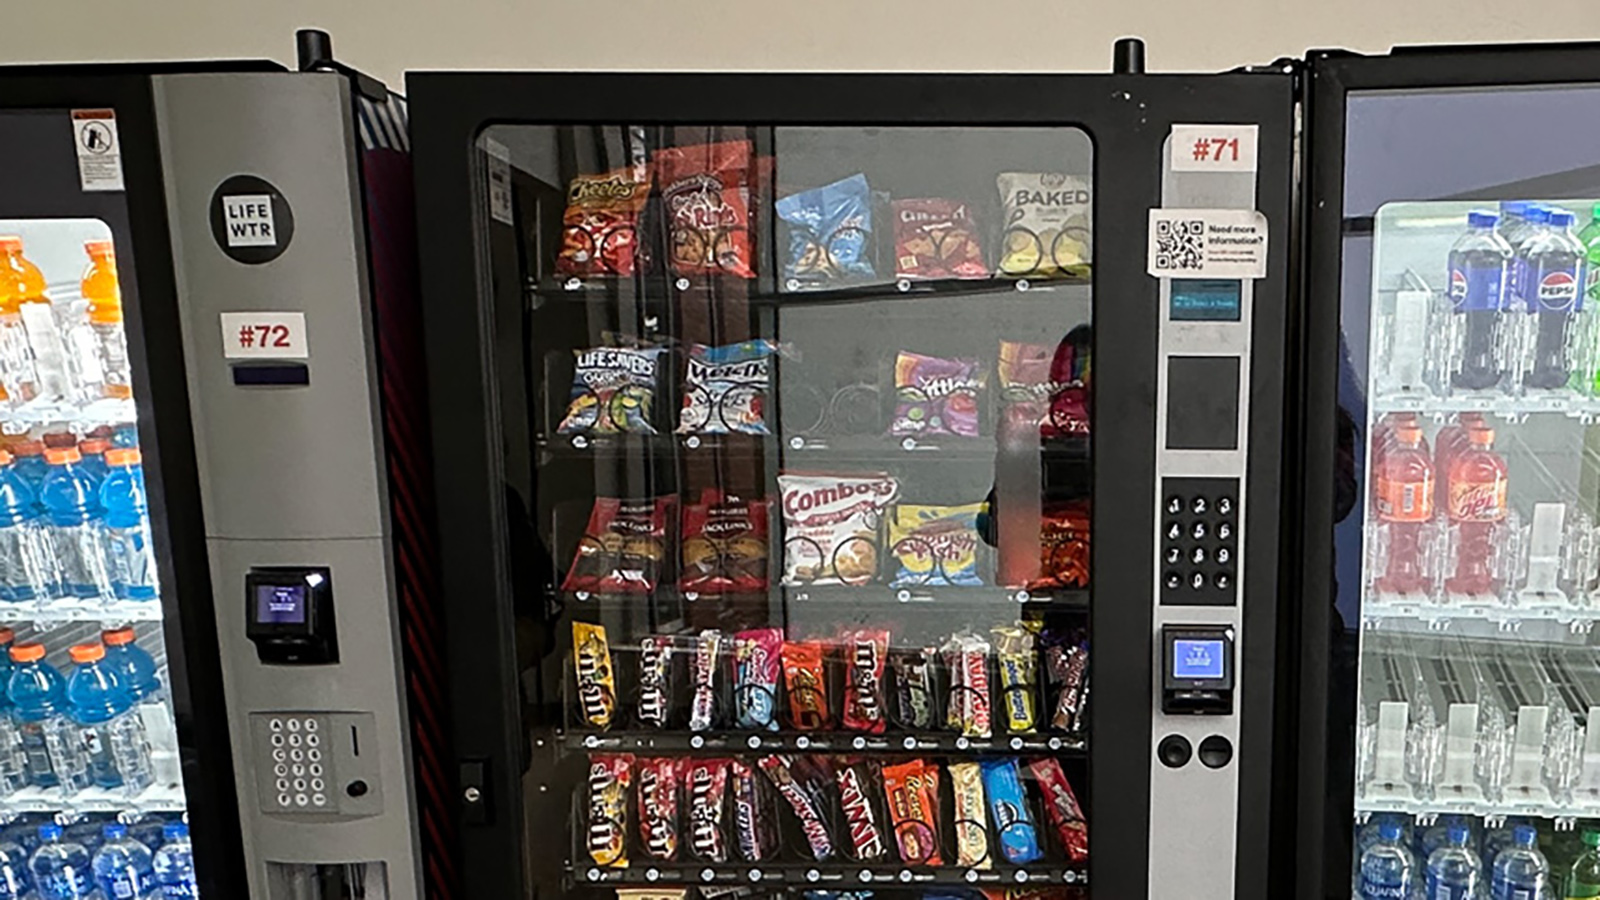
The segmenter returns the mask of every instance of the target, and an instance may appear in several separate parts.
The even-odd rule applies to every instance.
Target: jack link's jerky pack
[[[854,474],[850,475],[785,473],[778,476],[785,529],[785,555],[784,584],[795,585],[866,584],[876,576],[880,555],[883,515],[898,497],[898,480],[884,473]]]
[[[768,580],[768,535],[771,501],[747,501],[714,488],[706,488],[699,503],[686,506],[683,516],[681,590],[699,595],[715,595],[739,593],[765,593]]]
[[[578,712],[587,725],[601,729],[610,728],[616,708],[615,676],[605,628],[596,624],[573,621],[573,652]]]
[[[653,434],[657,432],[650,420],[656,391],[659,363],[663,347],[596,347],[572,351],[577,359],[567,413],[557,429],[560,434],[613,434],[624,433]]]
[[[997,175],[997,186],[1004,209],[1005,225],[1002,239],[999,269],[1002,274],[1014,277],[1038,278],[1088,277],[1091,261],[1091,195],[1089,179],[1057,173],[1028,173],[1008,172]]]
[[[674,495],[634,501],[602,497],[596,498],[583,536],[579,540],[572,566],[562,584],[563,591],[611,594],[633,594],[650,593],[656,589],[667,550],[667,531],[676,503]]]

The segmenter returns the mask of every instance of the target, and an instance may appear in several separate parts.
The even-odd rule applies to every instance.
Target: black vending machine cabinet
[[[1278,520],[1294,84],[1285,68],[1208,76],[1060,76],[426,73],[411,76],[420,235],[466,897],[635,897],[868,890],[891,896],[1006,888],[1117,900],[1162,896],[1264,898],[1272,747]]]

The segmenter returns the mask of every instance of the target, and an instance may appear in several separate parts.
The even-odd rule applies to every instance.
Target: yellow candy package
[[[983,583],[978,573],[977,556],[979,541],[977,518],[983,504],[975,503],[956,506],[902,504],[896,507],[890,521],[890,541],[898,567],[892,586],[977,586]]]

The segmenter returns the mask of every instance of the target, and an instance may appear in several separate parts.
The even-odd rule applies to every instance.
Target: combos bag
[[[752,172],[752,144],[746,140],[661,149],[654,158],[659,176],[669,237],[672,272],[682,275],[723,274],[746,278],[754,276],[749,211],[749,183]]]
[[[890,430],[893,435],[900,436],[941,434],[974,437],[979,435],[978,395],[984,384],[977,359],[948,359],[901,351],[897,356],[895,368],[896,409]]]
[[[884,473],[845,475],[784,473],[778,476],[785,527],[784,584],[863,584],[872,580],[878,572],[883,514],[898,496],[898,480]]]
[[[682,434],[769,434],[764,415],[771,379],[772,360],[779,346],[771,340],[757,339],[734,344],[714,347],[696,344],[691,349],[685,376],[683,404],[677,431]]]
[[[1091,260],[1091,194],[1088,179],[1056,173],[1010,173],[997,176],[997,185],[1004,211],[1005,223],[999,265],[1000,274],[1013,277],[1041,278],[1088,277]]]
[[[650,593],[657,587],[666,550],[667,528],[675,506],[675,497],[666,496],[647,500],[596,499],[585,532],[578,545],[573,564],[562,584],[563,591],[620,594]]]
[[[557,429],[562,434],[657,433],[650,421],[662,348],[600,347],[575,351],[576,366],[567,412]]]
[[[687,506],[683,514],[681,590],[698,594],[762,593],[766,591],[768,579],[768,536],[770,501],[746,501],[712,487],[703,492],[699,503]]]
[[[556,260],[556,272],[565,277],[614,276],[632,276],[636,270],[639,219],[651,189],[649,170],[644,166],[632,166],[597,175],[578,175],[569,185],[566,209],[563,218],[562,246]]]
[[[984,507],[982,503],[957,506],[902,504],[897,506],[890,521],[891,550],[899,568],[891,586],[977,586],[983,584],[977,570],[977,517]]]
[[[787,290],[827,287],[845,280],[870,279],[875,274],[869,254],[872,226],[871,213],[871,193],[864,175],[857,174],[829,185],[796,193],[778,200],[775,206],[776,215],[787,228],[788,242],[783,272]]]
[[[964,202],[941,198],[898,199],[892,203],[897,277],[906,279],[985,278],[990,275],[970,209]]]

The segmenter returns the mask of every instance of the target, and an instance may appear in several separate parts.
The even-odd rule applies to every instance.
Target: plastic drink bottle
[[[99,642],[75,645],[68,652],[75,665],[67,681],[66,692],[74,719],[80,728],[93,781],[102,788],[121,788],[126,795],[136,795],[154,782],[154,776],[149,745],[132,692],[118,680],[112,668],[105,663],[105,649]]]
[[[21,304],[24,297],[35,294],[42,295],[46,287],[42,273],[22,256],[22,239],[14,235],[2,235],[0,239],[0,376],[10,399],[20,403],[32,400],[39,394],[39,384],[26,328],[21,315]]]
[[[1434,851],[1448,844],[1450,828],[1458,824],[1468,826],[1468,847],[1475,847],[1475,842],[1470,821],[1459,815],[1448,815],[1441,817],[1431,826],[1419,832],[1420,838],[1415,852],[1419,864],[1425,864],[1431,857]]]
[[[1432,852],[1428,859],[1426,878],[1426,900],[1478,900],[1482,887],[1483,876],[1481,861],[1469,846],[1470,830],[1466,824],[1459,823],[1449,826],[1446,843]]]
[[[144,900],[156,890],[153,852],[131,836],[126,825],[114,822],[103,827],[104,844],[93,854],[92,867],[94,882],[104,900]]]
[[[35,494],[19,470],[10,453],[0,450],[0,600],[15,602],[31,602],[49,600],[61,592],[60,577],[51,533],[46,529]]]
[[[1567,900],[1583,900],[1600,897],[1600,832],[1587,830],[1582,833],[1582,839],[1585,849],[1574,861],[1567,875],[1564,891]]]
[[[1435,437],[1434,446],[1434,470],[1436,474],[1436,494],[1435,509],[1448,510],[1448,491],[1450,467],[1455,456],[1469,446],[1468,429],[1487,425],[1482,413],[1472,412],[1462,412],[1451,422],[1440,428]]]
[[[1394,430],[1394,445],[1383,453],[1382,467],[1377,470],[1375,506],[1379,520],[1389,526],[1389,546],[1387,566],[1377,582],[1380,590],[1399,593],[1423,591],[1427,583],[1421,540],[1423,529],[1433,516],[1434,472],[1428,453],[1423,449],[1421,429],[1414,425],[1403,425]]]
[[[46,457],[51,469],[43,484],[41,499],[45,507],[58,562],[66,592],[75,597],[109,599],[114,597],[107,567],[100,518],[100,500],[91,478],[81,467],[81,457],[76,447],[47,450]]]
[[[43,481],[49,470],[45,457],[45,445],[40,441],[29,440],[13,444],[10,449],[13,456],[16,470],[33,493],[37,504]]]
[[[122,305],[113,244],[109,239],[85,242],[85,250],[91,260],[81,281],[81,295],[89,302],[87,316],[93,340],[93,347],[104,395],[117,398],[131,397],[131,372],[124,329]]]
[[[103,543],[112,589],[117,598],[132,600],[154,600],[158,592],[158,580],[152,545],[140,450],[133,448],[115,448],[105,452],[110,470],[100,490],[100,505],[104,508]]]
[[[63,827],[63,839],[68,842],[78,843],[86,848],[92,856],[104,844],[103,827],[107,822],[106,818],[85,816]]]
[[[0,839],[0,900],[24,900],[32,896],[32,880],[29,865],[29,854],[21,845],[13,841]]]
[[[27,756],[22,745],[22,737],[15,718],[14,709],[4,690],[0,688],[0,797],[8,796],[29,784]],[[9,651],[14,641],[14,632],[9,628],[0,628],[0,687],[8,683],[12,667]],[[5,840],[4,835],[0,833],[0,840]]]
[[[136,635],[131,625],[103,631],[101,637],[105,650],[105,665],[115,673],[118,679],[132,694],[137,702],[145,702],[160,698],[162,686],[156,665],[151,655],[135,643]]]
[[[1361,900],[1413,900],[1417,885],[1417,875],[1412,854],[1401,841],[1401,829],[1398,823],[1386,821],[1379,827],[1379,840],[1365,851],[1361,856],[1358,895]]]
[[[13,704],[27,761],[30,782],[37,787],[60,787],[68,797],[89,786],[90,779],[81,741],[74,726],[66,716],[69,710],[65,695],[65,680],[58,671],[44,662],[45,648],[36,641],[11,646],[10,652],[13,666],[7,689],[9,700]]]
[[[21,239],[16,237],[13,244],[8,245],[0,238],[0,268],[9,268],[13,274],[15,310],[26,333],[27,346],[32,355],[33,373],[37,382],[36,396],[51,400],[58,400],[70,397],[75,393],[62,333],[55,309],[48,295],[46,281],[37,267],[24,256]]]
[[[103,438],[90,438],[77,443],[81,459],[81,468],[91,478],[97,489],[109,473],[109,465],[104,455],[112,446],[110,440]]]
[[[1485,426],[1469,429],[1469,447],[1455,455],[1450,464],[1447,516],[1458,531],[1457,555],[1455,573],[1446,580],[1446,589],[1452,593],[1473,594],[1494,594],[1497,586],[1491,561],[1494,551],[1493,537],[1496,524],[1504,520],[1508,511],[1508,470],[1505,460],[1493,450],[1494,430]]]
[[[166,824],[163,831],[164,843],[155,855],[154,864],[157,883],[160,887],[162,900],[192,900],[199,896],[194,867],[192,847],[190,843],[188,826],[180,821]]]
[[[1454,351],[1451,380],[1453,387],[1469,390],[1482,390],[1496,386],[1504,373],[1501,345],[1506,313],[1506,288],[1512,248],[1496,231],[1499,214],[1489,211],[1474,211],[1468,214],[1468,229],[1452,246],[1448,258],[1449,296],[1452,314],[1458,318],[1458,344]]]
[[[163,833],[164,826],[168,823],[159,815],[152,813],[143,816],[137,821],[128,826],[129,836],[143,844],[154,854],[164,844]]]
[[[41,845],[34,853],[30,861],[30,869],[40,900],[88,900],[92,895],[90,852],[80,844],[64,840],[61,825],[46,824],[39,827]]]
[[[1514,828],[1512,844],[1502,850],[1494,861],[1490,889],[1490,900],[1545,900],[1552,896],[1548,863],[1537,847],[1537,832],[1532,825],[1521,825]]]
[[[1521,251],[1525,280],[1522,291],[1523,308],[1529,319],[1524,346],[1526,350],[1524,386],[1537,389],[1551,389],[1565,387],[1573,367],[1574,336],[1582,313],[1587,251],[1571,230],[1575,218],[1569,210],[1548,211],[1548,226],[1527,240]]]

